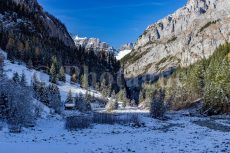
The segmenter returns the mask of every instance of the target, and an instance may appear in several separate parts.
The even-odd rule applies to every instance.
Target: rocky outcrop
[[[133,51],[128,55],[129,57],[125,62],[125,67],[126,77],[129,78],[145,74],[159,73],[173,67],[181,66],[185,67],[192,64],[200,59],[209,57],[214,52],[215,48],[229,40],[230,41],[230,0],[189,0],[185,6],[177,11],[173,14],[166,17],[152,25],[149,26],[139,38]]]
[[[82,38],[78,36],[76,36],[73,38],[76,46],[78,47],[80,46],[86,48],[88,50],[92,49],[92,50],[100,52],[101,51],[112,52],[116,53],[117,52],[116,49],[115,50],[112,46],[105,42],[102,42],[100,39],[96,38],[85,38],[87,37]]]
[[[132,43],[129,43],[122,45],[120,49],[118,50],[121,51],[126,50],[130,50],[134,49],[134,44]]]

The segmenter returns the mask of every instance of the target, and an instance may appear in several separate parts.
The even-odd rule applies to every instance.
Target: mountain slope
[[[170,15],[148,27],[145,31],[139,38],[135,46],[134,51],[127,55],[124,62],[125,66],[126,77],[129,78],[145,74],[159,73],[173,67],[181,66],[185,67],[203,58],[209,57],[219,45],[224,43],[230,40],[230,0],[189,0],[187,4],[182,8],[176,11],[174,14]]]
[[[96,53],[92,50],[88,51],[83,48],[77,48],[72,38],[69,34],[64,24],[57,19],[53,16],[43,10],[36,0],[8,0],[6,1],[0,1],[0,48],[8,52],[9,59],[14,60],[21,60],[35,67],[45,66],[45,68],[49,68],[51,65],[51,60],[53,56],[57,57],[58,65],[69,66],[74,66],[80,69],[82,74],[83,70],[83,66],[88,66],[89,72],[93,72],[97,74],[101,74],[104,72],[110,71],[114,75],[119,69],[119,64],[112,53]]]
[[[34,33],[35,32],[40,34],[40,37],[44,38],[45,36],[59,39],[61,41],[67,46],[73,47],[74,43],[65,26],[56,18],[43,10],[43,8],[38,4],[37,0],[9,0],[7,1],[1,1],[0,3],[1,9],[0,14],[1,12],[1,23],[3,27],[1,27],[5,30],[13,30],[21,33],[25,33],[25,31],[23,30],[29,30],[26,32],[30,33]],[[24,26],[24,28],[28,28],[30,29],[23,29]]]

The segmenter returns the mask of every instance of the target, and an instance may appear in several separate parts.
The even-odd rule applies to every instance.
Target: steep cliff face
[[[134,77],[145,74],[159,73],[173,67],[181,66],[184,67],[189,65],[199,60],[200,59],[209,57],[214,52],[215,48],[227,41],[230,41],[230,0],[189,0],[185,6],[177,11],[173,14],[168,16],[152,25],[149,26],[139,38],[135,46],[134,51],[127,55],[125,62],[125,70],[127,78]]]

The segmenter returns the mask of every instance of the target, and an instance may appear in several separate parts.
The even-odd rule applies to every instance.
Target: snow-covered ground
[[[49,82],[49,75],[47,75],[47,74],[33,69],[29,69],[23,64],[16,63],[12,63],[8,60],[4,60],[4,73],[9,77],[7,78],[12,78],[14,73],[17,72],[20,76],[23,72],[25,74],[27,81],[28,84],[31,84],[34,73],[36,75],[40,81],[45,82],[48,86]],[[84,89],[80,88],[80,85],[78,84],[71,84],[70,81],[70,76],[68,75],[66,75],[66,79],[67,79],[66,83],[60,82],[58,86],[61,94],[61,97],[62,101],[65,101],[67,97],[68,92],[71,90],[73,95],[74,96],[81,93],[84,95],[87,91]],[[90,90],[89,93],[90,94],[96,97],[101,97],[101,94],[98,92],[94,90]]]
[[[34,128],[25,129],[21,134],[10,134],[5,127],[0,130],[0,153],[94,153],[98,152],[105,153],[111,152],[118,153],[126,152],[149,153],[182,153],[186,152],[193,153],[216,152],[230,152],[230,117],[210,119],[208,118],[190,117],[184,116],[179,113],[169,113],[170,119],[166,121],[161,121],[152,119],[147,116],[146,112],[142,112],[141,119],[146,125],[146,127],[136,128],[128,126],[116,125],[93,125],[91,128],[68,132],[64,127],[64,121],[58,117],[50,117],[47,119],[40,119],[37,126]],[[205,122],[210,120],[210,124],[204,125],[197,124]],[[225,125],[221,128],[218,128],[218,125]],[[217,126],[216,130],[214,126],[210,126],[212,124]]]
[[[126,125],[104,125],[93,124],[90,128],[73,131],[69,131],[65,129],[65,122],[63,117],[56,115],[52,116],[48,107],[39,102],[36,102],[43,107],[42,118],[38,119],[36,127],[23,129],[22,133],[16,134],[10,133],[6,123],[0,120],[0,153],[94,153],[98,152],[103,153],[107,153],[111,152],[118,153],[134,152],[141,153],[182,153],[187,152],[191,153],[222,152],[230,152],[230,116],[224,116],[208,118],[209,117],[190,117],[184,112],[171,112],[166,115],[170,118],[165,121],[156,120],[149,117],[148,111],[139,110],[138,108],[129,108],[122,110],[117,110],[113,112],[120,115],[122,114],[131,113],[138,114],[140,119],[145,125],[145,126],[138,128]],[[49,77],[47,74],[37,71],[28,69],[24,64],[14,64],[7,60],[4,60],[4,69],[6,74],[10,79],[15,71],[20,74],[25,73],[28,83],[31,83],[31,79],[34,73],[43,81],[48,84],[49,82]],[[87,91],[81,88],[76,84],[70,84],[68,80],[66,83],[61,83],[58,86],[61,92],[62,101],[64,101],[69,90],[71,89],[73,94],[84,93]],[[89,92],[100,98],[101,94],[92,90]],[[73,112],[76,114],[73,115],[79,115],[79,112]],[[67,80],[71,79],[67,74]],[[70,111],[71,115],[74,114]]]
[[[117,60],[120,60],[132,51],[133,50],[122,50],[124,51],[120,51],[116,57]]]

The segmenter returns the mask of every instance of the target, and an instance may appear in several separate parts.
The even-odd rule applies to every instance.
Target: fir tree
[[[69,90],[66,101],[64,102],[69,104],[71,103],[74,103],[72,95],[72,91],[70,90]]]
[[[63,65],[60,69],[59,74],[59,80],[65,82],[66,80],[65,71]]]
[[[127,94],[125,89],[123,89],[119,91],[118,96],[118,100],[122,102],[122,106],[125,107],[127,106],[129,101],[127,97]]]
[[[89,85],[88,83],[88,79],[87,74],[86,76],[85,74],[81,76],[81,87],[85,89],[87,89]]]
[[[61,99],[61,98],[59,89],[56,85],[52,84],[48,86],[48,90],[49,94],[48,93],[49,106],[54,109],[56,113],[61,113],[62,104]]]
[[[55,65],[53,62],[52,65],[50,69],[50,80],[52,83],[56,83],[57,79],[57,72],[55,66]]]
[[[54,67],[56,72],[58,72],[59,68],[58,67],[58,63],[57,58],[58,57],[54,56],[52,58],[52,63]]]
[[[153,95],[153,97],[151,101],[150,114],[153,118],[162,119],[163,119],[164,116],[166,111],[166,106],[165,108],[164,102],[165,94],[163,90],[158,90],[160,91],[156,91]]]

